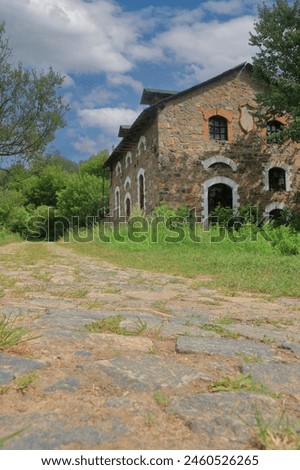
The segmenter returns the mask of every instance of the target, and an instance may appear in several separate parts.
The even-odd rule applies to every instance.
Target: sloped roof
[[[145,88],[142,95],[141,99],[140,104],[147,105],[152,105],[164,99],[174,95],[178,93],[178,91],[163,90],[155,89]]]
[[[180,92],[165,92],[170,95],[168,96],[145,109],[128,129],[124,137],[113,151],[106,161],[104,165],[108,166],[117,158],[125,152],[131,149],[132,142],[138,141],[141,135],[141,131],[152,124],[159,110],[163,109],[168,103],[189,94],[200,90],[208,85],[215,83],[232,74],[239,71],[246,70],[251,73],[253,69],[251,64],[248,62],[243,62],[243,63],[220,74],[196,85]],[[162,94],[165,91],[161,90]],[[151,90],[157,92],[158,90]]]

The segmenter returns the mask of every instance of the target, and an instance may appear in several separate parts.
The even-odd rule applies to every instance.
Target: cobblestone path
[[[281,298],[273,301],[247,293],[229,297],[205,287],[201,279],[194,280],[113,266],[96,259],[78,255],[62,244],[47,244],[43,246],[44,256],[35,256],[35,246],[26,242],[0,247],[0,313],[17,325],[28,327],[36,338],[0,353],[0,438],[19,431],[15,437],[4,442],[5,449],[257,449],[257,417],[276,426],[276,420],[287,420],[295,426],[300,417],[300,299]],[[87,324],[112,317],[121,317],[119,333],[140,330],[138,335],[99,333],[84,330]]]

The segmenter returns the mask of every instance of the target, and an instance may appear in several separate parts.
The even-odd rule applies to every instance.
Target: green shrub
[[[6,226],[9,230],[14,233],[19,233],[24,238],[27,234],[28,221],[30,217],[30,213],[25,207],[21,206],[14,208],[14,209],[10,214],[7,221]]]
[[[75,174],[70,176],[65,188],[57,193],[58,200],[57,207],[59,213],[70,221],[71,226],[92,226],[94,223],[102,213],[104,209],[105,202],[103,199],[102,189],[98,177],[85,173],[82,175]]]
[[[274,248],[284,255],[298,255],[300,252],[300,241],[299,236],[293,228],[289,226],[284,225],[276,226],[272,223],[267,227],[268,232],[272,239],[272,243]]]

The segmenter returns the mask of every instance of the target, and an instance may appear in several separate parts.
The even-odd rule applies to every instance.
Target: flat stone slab
[[[113,441],[125,435],[129,434],[129,429],[118,417],[112,416],[106,419],[105,423],[102,422],[95,425],[91,425],[85,424],[73,427],[60,420],[59,417],[52,414],[41,414],[34,413],[20,417],[4,416],[0,417],[0,428],[5,430],[6,435],[21,431],[20,433],[13,438],[6,441],[3,448],[9,450],[15,449],[30,450],[47,450],[62,449],[70,444],[89,446],[97,446],[109,441]]]
[[[265,339],[270,341],[274,340],[274,342],[280,342],[285,341],[291,334],[288,328],[284,328],[280,329],[272,327],[268,327],[258,326],[243,324],[231,324],[229,326],[230,330],[237,333],[246,338],[251,339],[262,341]]]
[[[201,379],[205,381],[211,380],[211,378],[194,369],[178,362],[152,355],[142,354],[134,357],[115,357],[110,360],[99,361],[95,364],[104,372],[107,373],[114,382],[116,384],[123,389],[127,388],[140,391],[148,391],[160,389],[167,387],[180,388],[190,383],[196,379]]]
[[[267,364],[242,364],[242,372],[251,374],[254,381],[258,381],[267,386],[271,391],[295,394],[300,394],[300,364],[287,364],[271,362]]]
[[[27,373],[45,366],[45,364],[39,361],[30,359],[23,358],[15,356],[5,353],[0,353],[0,384],[2,385],[11,381],[16,377]]]
[[[14,375],[12,373],[5,371],[1,371],[0,369],[0,386],[5,384],[13,380],[14,379]]]
[[[297,358],[300,359],[300,344],[290,343],[283,343],[281,346],[281,348],[292,351]]]
[[[47,392],[54,392],[60,390],[66,391],[69,392],[73,392],[77,390],[80,386],[80,381],[78,378],[74,377],[66,377],[66,378],[53,384],[50,386],[45,388],[44,391]]]
[[[210,319],[203,317],[187,317],[183,318],[172,318],[167,322],[165,322],[162,328],[161,332],[162,336],[170,337],[175,337],[181,335],[197,336],[214,337],[218,336],[216,333],[207,331],[202,329],[202,325],[206,323]]]
[[[271,360],[275,358],[275,356],[270,347],[264,344],[258,344],[246,339],[235,339],[219,337],[218,338],[214,338],[182,336],[183,337],[178,338],[176,344],[176,353],[193,353],[216,354],[227,356],[244,355],[249,356],[256,355],[265,360]]]
[[[219,393],[210,393],[188,394],[180,397],[176,396],[171,398],[168,406],[166,409],[167,413],[179,416],[191,430],[193,432],[199,434],[199,448],[222,449],[233,449],[244,448],[249,445],[252,434],[251,428],[256,424],[255,416],[257,412],[261,412],[264,418],[268,419],[275,415],[276,401],[272,398],[254,393],[246,392],[221,392]]]

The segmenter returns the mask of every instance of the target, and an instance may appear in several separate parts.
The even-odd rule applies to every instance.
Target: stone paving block
[[[4,446],[4,450],[10,450],[14,449],[23,450],[48,450],[61,449],[70,444],[94,446],[100,445],[106,442],[115,440],[129,434],[129,429],[118,417],[112,416],[108,418],[104,421],[95,425],[85,424],[73,427],[69,426],[67,422],[62,422],[59,417],[52,414],[41,414],[33,413],[33,414],[17,417],[4,416],[0,417],[0,428],[6,430],[6,434],[10,434],[15,432],[22,431],[17,436],[5,442]]]
[[[178,338],[176,344],[176,353],[193,353],[216,354],[227,356],[244,355],[256,355],[261,356],[263,360],[271,360],[275,358],[275,356],[270,347],[264,344],[258,344],[246,339],[235,339],[219,337],[217,338],[201,338],[195,337],[183,336]]]
[[[194,380],[201,379],[206,381],[212,379],[195,369],[190,367],[187,368],[185,365],[169,359],[166,359],[152,355],[142,354],[134,357],[115,357],[110,360],[100,361],[96,363],[100,370],[108,374],[113,381],[120,387],[124,389],[128,388],[133,390],[146,391],[161,389],[165,387],[170,387],[179,388],[188,384]]]
[[[231,324],[229,327],[231,331],[238,333],[246,338],[251,339],[262,341],[264,337],[273,340],[273,339],[277,342],[285,341],[290,334],[289,330],[284,328],[280,329],[272,327],[268,327],[258,326],[243,324]]]
[[[207,322],[198,323],[196,319],[188,319],[176,318],[171,320],[167,323],[165,323],[161,331],[162,336],[170,337],[184,336],[210,337],[208,338],[216,337],[220,337],[216,333],[208,331],[203,330],[201,327],[202,324]]]
[[[12,373],[5,371],[0,370],[0,386],[5,384],[13,380],[14,379],[14,375]],[[2,366],[1,362],[0,364],[0,368]]]
[[[51,385],[45,388],[44,389],[45,392],[54,392],[60,390],[66,391],[69,392],[73,392],[77,390],[80,386],[80,381],[78,378],[74,377],[66,377],[66,378]]]
[[[281,392],[295,394],[300,394],[300,364],[286,364],[282,363],[268,362],[268,364],[242,364],[242,372],[251,374],[253,380],[258,381],[267,386],[272,392]]]
[[[166,412],[170,414],[179,416],[193,432],[199,434],[199,448],[234,449],[246,447],[249,443],[252,434],[251,427],[256,424],[255,415],[257,411],[261,411],[266,419],[271,418],[275,412],[276,402],[274,399],[258,394],[246,392],[222,392],[218,393],[186,394],[185,396],[171,397],[168,407],[166,408]]]
[[[300,344],[292,343],[282,343],[281,346],[281,348],[292,351],[297,358],[300,359]]]
[[[17,376],[22,375],[45,366],[45,363],[35,360],[18,357],[10,354],[4,353],[0,353],[0,366],[1,370],[0,375],[0,383],[4,384],[12,380]],[[7,382],[4,381],[7,379]]]

